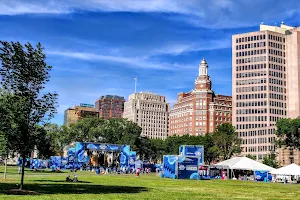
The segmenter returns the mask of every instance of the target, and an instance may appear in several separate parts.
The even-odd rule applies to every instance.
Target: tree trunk
[[[4,175],[4,179],[6,179],[7,171],[7,157],[5,157],[5,164]]]
[[[23,158],[22,167],[21,181],[20,188],[18,189],[22,190],[23,189],[24,181],[24,171],[25,167],[26,157],[25,156],[21,157]]]

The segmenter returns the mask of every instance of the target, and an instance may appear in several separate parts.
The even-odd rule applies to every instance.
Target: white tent
[[[275,170],[275,169],[269,166],[265,165],[261,163],[246,157],[235,157],[228,160],[223,161],[212,166],[226,168],[231,169],[242,170],[261,171],[271,171]]]
[[[300,176],[300,167],[297,165],[293,163],[293,164],[288,165],[280,168],[278,169],[276,169],[270,172],[271,174],[280,175],[296,175]]]

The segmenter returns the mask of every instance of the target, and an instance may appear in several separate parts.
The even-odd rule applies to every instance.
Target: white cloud
[[[76,12],[76,10],[100,11],[111,12],[119,12],[123,11],[136,12],[163,12],[172,13],[191,14],[198,16],[202,16],[203,14],[200,9],[195,8],[195,4],[196,5],[202,2],[204,3],[207,0],[190,0],[183,3],[181,0],[126,0],[84,0],[86,1],[78,0],[45,0],[41,1],[35,0],[1,0],[0,3],[1,7],[0,12],[1,14],[12,15],[19,14],[44,13],[48,14],[57,13],[67,13]]]
[[[214,50],[218,49],[231,48],[231,40],[226,38],[225,39],[219,40],[202,40],[202,42],[198,43],[193,43],[187,44],[189,43],[183,44],[185,43],[180,43],[168,44],[153,51],[154,54],[166,54],[179,55],[187,52],[198,51]]]
[[[124,65],[124,67],[137,68],[151,69],[162,70],[177,70],[189,68],[189,66],[181,65],[175,63],[171,64],[170,63],[154,62],[149,61],[146,57],[142,58],[143,57],[127,57],[115,56],[98,54],[90,53],[70,52],[62,51],[47,51],[47,54],[50,55],[61,56],[73,58],[82,60],[99,61],[115,63],[118,63]]]
[[[83,0],[0,0],[0,14],[5,15],[32,14],[63,14],[86,11],[117,12],[152,12],[171,13],[180,14],[177,16],[171,16],[170,19],[189,23],[193,25],[203,27],[224,28],[241,27],[257,25],[262,21],[270,21],[275,20],[280,17],[283,21],[285,17],[289,17],[293,14],[299,12],[300,5],[297,0],[284,1],[283,3],[274,4],[274,0],[266,0],[262,1],[258,0],[181,0]]]

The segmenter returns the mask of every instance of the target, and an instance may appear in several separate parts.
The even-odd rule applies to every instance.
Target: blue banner
[[[204,164],[204,147],[200,145],[183,145],[179,147],[179,154],[181,155],[188,156],[199,157],[199,163],[198,163],[200,166]]]
[[[176,179],[177,177],[176,168],[178,156],[170,155],[164,155],[163,160],[164,161],[163,164],[163,176],[167,178],[171,178]]]
[[[96,150],[111,151],[120,151],[120,145],[112,144],[100,144],[90,143],[86,143],[86,148],[90,150]]]
[[[179,156],[178,159],[178,179],[197,179],[198,175],[198,166],[199,158],[197,157]]]

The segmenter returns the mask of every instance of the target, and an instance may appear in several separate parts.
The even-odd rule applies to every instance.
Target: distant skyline
[[[299,25],[300,4],[295,0],[260,0],[192,0],[188,1],[174,0],[130,0],[84,0],[47,0],[43,1],[33,0],[0,0],[0,23],[1,27],[0,40],[27,42],[34,44],[40,41],[45,48],[48,64],[54,66],[51,75],[51,79],[47,86],[47,90],[59,93],[59,105],[58,112],[52,122],[62,125],[64,110],[77,104],[84,103],[93,104],[102,95],[117,95],[127,97],[134,92],[134,78],[137,77],[137,92],[144,91],[149,91],[166,96],[168,103],[175,104],[178,92],[188,92],[194,88],[194,81],[198,74],[198,65],[204,56],[209,66],[208,71],[213,84],[212,89],[218,94],[231,95],[231,38],[233,34],[257,31],[261,22],[272,25],[279,24],[283,21],[288,25],[295,26]]]

